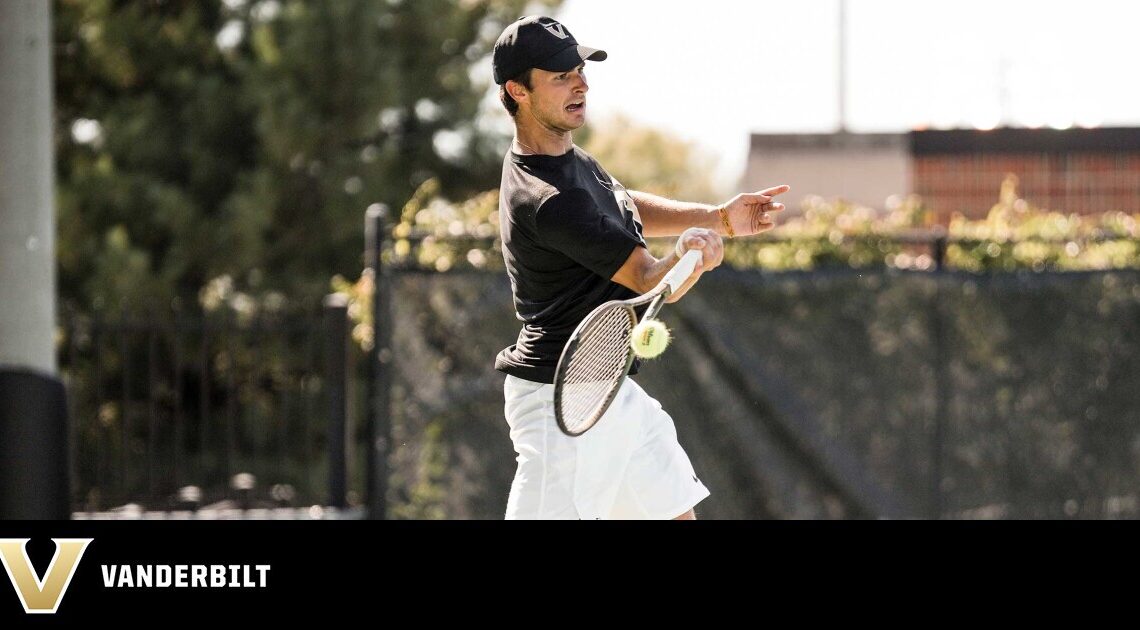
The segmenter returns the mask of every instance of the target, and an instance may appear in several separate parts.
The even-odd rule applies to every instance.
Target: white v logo
[[[563,25],[557,22],[552,22],[547,24],[543,24],[543,26],[546,30],[560,39],[566,39],[568,36]]]
[[[18,595],[26,613],[31,614],[54,614],[73,577],[79,562],[87,547],[94,539],[52,539],[56,546],[56,552],[42,579],[36,574],[26,551],[26,546],[30,539],[0,539],[0,559]]]

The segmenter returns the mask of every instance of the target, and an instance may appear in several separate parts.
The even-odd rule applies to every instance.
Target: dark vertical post
[[[182,335],[183,327],[181,310],[177,309],[174,313],[174,328],[172,353],[174,366],[174,384],[173,388],[174,408],[174,432],[173,467],[173,488],[181,488],[184,480],[183,469],[183,451],[185,444],[182,409],[183,368],[182,361]]]
[[[102,409],[104,402],[103,373],[103,356],[102,339],[103,323],[100,315],[97,311],[93,318],[92,333],[92,357],[94,364],[94,386],[95,390],[93,410],[93,418],[96,425],[95,439],[96,459],[95,495],[96,501],[94,505],[89,505],[85,508],[92,511],[102,509],[109,486],[110,472],[110,454],[112,450],[109,444],[110,436],[104,425]]]
[[[82,372],[79,367],[77,333],[79,326],[75,312],[69,312],[66,316],[65,328],[69,351],[69,373],[65,383],[66,388],[70,394],[67,398],[68,431],[67,436],[69,469],[69,483],[72,492],[80,492],[84,484],[80,483],[80,472],[86,461],[90,461],[90,449],[86,449],[81,457],[77,436],[79,429],[76,425],[79,420],[77,404],[83,384],[79,377]]]
[[[318,427],[314,426],[317,417],[315,388],[311,385],[317,382],[317,372],[318,352],[316,338],[319,333],[320,323],[314,319],[306,328],[305,339],[305,351],[306,363],[305,376],[302,382],[302,390],[304,394],[303,409],[304,426],[303,431],[304,439],[301,458],[307,474],[306,484],[308,493],[306,501],[319,501],[318,494],[319,490],[318,467],[312,464],[319,456],[316,444]]]
[[[211,374],[209,356],[209,324],[204,313],[201,320],[201,344],[199,356],[199,417],[197,446],[198,454],[197,484],[207,488],[210,477],[208,454],[211,453],[209,424],[210,420],[210,384]]]
[[[158,472],[159,452],[158,390],[160,386],[157,373],[158,365],[158,327],[156,315],[152,312],[145,325],[148,330],[148,356],[147,360],[148,396],[147,463],[147,490],[150,501],[158,500],[159,470]]]
[[[944,290],[947,237],[944,231],[935,231],[935,238],[932,244],[935,262],[935,290],[930,313],[931,321],[931,333],[934,367],[935,402],[932,432],[931,459],[930,515],[932,519],[941,519],[944,511],[944,498],[942,488],[944,473],[944,446],[946,426],[948,379],[947,360],[947,345],[944,316],[942,305]]]
[[[390,278],[382,263],[387,208],[381,204],[374,204],[367,209],[365,221],[366,249],[366,273],[371,274],[373,282],[372,310],[373,344],[368,353],[366,375],[366,431],[368,446],[366,465],[367,471],[367,512],[369,519],[387,519],[388,460],[391,431],[390,413],[391,363],[391,301]]]
[[[119,417],[119,435],[120,489],[121,495],[120,500],[126,502],[132,494],[129,469],[130,456],[129,447],[130,418],[131,402],[131,358],[129,341],[128,316],[125,306],[120,310],[120,347],[122,367],[122,378],[121,405]]]
[[[252,361],[248,383],[248,395],[246,403],[246,425],[249,437],[250,462],[244,469],[253,473],[259,478],[264,478],[266,474],[262,464],[262,450],[259,445],[259,440],[262,436],[261,418],[259,413],[260,385],[260,367],[262,362],[263,324],[262,315],[260,311],[254,314],[252,325],[251,353]]]
[[[224,438],[225,446],[225,454],[223,468],[226,487],[232,489],[230,482],[240,467],[237,458],[237,416],[236,405],[239,394],[236,375],[238,367],[238,353],[235,346],[234,337],[241,331],[234,311],[227,309],[223,320],[225,328],[225,351],[227,355],[227,389],[225,434]]]
[[[324,311],[326,343],[326,381],[328,389],[329,414],[328,425],[328,506],[342,508],[346,506],[347,483],[346,440],[346,414],[347,312],[347,300],[342,294],[330,294],[324,298]]]
[[[286,368],[281,388],[279,389],[280,411],[277,415],[277,434],[275,438],[276,457],[275,476],[279,483],[284,483],[286,479],[289,428],[293,412],[294,390],[293,392],[291,373],[296,369],[292,365]],[[284,340],[284,348],[288,351],[293,349],[293,327],[289,324],[285,324],[282,328]]]
[[[837,46],[838,54],[838,132],[843,133],[848,132],[847,123],[847,77],[848,73],[847,54],[847,11],[846,0],[839,0],[838,33],[838,42]]]
[[[933,254],[936,270],[940,272],[944,269],[946,259],[948,242],[946,232],[939,230],[934,233],[934,239],[932,243]]]

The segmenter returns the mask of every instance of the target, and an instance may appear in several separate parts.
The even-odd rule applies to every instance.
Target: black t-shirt
[[[499,217],[505,262],[512,288],[517,316],[524,324],[516,343],[500,352],[495,361],[495,369],[527,380],[550,384],[563,349],[574,329],[589,312],[606,301],[634,298],[634,292],[610,280],[637,246],[646,246],[636,206],[623,187],[588,154],[576,146],[562,156],[508,154],[504,160],[499,206]]]

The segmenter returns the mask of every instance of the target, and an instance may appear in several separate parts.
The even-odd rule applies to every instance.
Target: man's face
[[[579,128],[585,124],[586,93],[589,89],[584,72],[585,64],[581,64],[577,68],[564,72],[553,72],[537,69],[532,70],[531,80],[532,88],[526,98],[526,103],[520,102],[520,107],[526,107],[536,120],[544,126],[556,131],[570,131]]]

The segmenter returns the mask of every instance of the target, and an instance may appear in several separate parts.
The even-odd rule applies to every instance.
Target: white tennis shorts
[[[652,397],[628,377],[608,410],[593,428],[578,437],[568,437],[557,427],[553,405],[553,387],[507,375],[505,385],[505,413],[518,464],[507,503],[506,519],[672,519],[685,513],[710,494],[696,475],[689,459],[678,442],[673,420]]]

